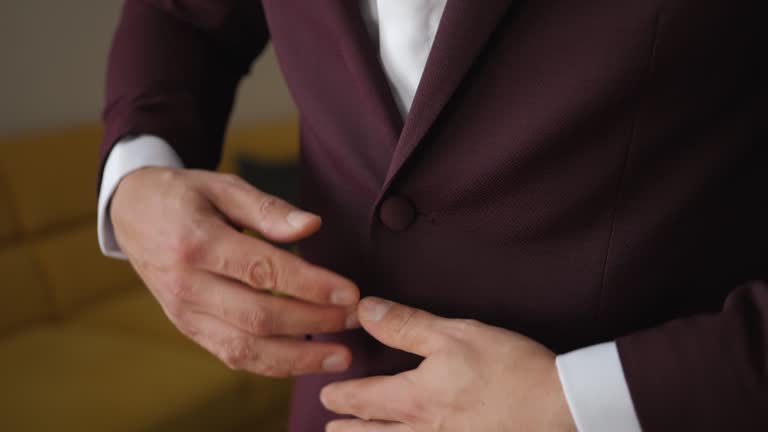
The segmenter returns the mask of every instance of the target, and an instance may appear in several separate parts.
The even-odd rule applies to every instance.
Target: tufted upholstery
[[[96,148],[101,132],[98,127],[85,127],[0,140],[0,384],[0,431],[220,431],[249,429],[270,432],[285,429],[289,382],[255,377],[233,372],[179,334],[169,323],[158,306],[126,263],[102,257],[98,249],[95,227]],[[232,171],[234,155],[247,154],[257,159],[290,159],[296,156],[296,128],[293,120],[232,132],[226,150],[222,168]]]

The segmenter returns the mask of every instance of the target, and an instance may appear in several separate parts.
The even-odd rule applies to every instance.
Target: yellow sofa
[[[98,250],[95,227],[96,147],[101,132],[97,126],[73,129],[0,140],[0,431],[16,432],[35,431],[208,431],[249,430],[265,432],[285,430],[289,381],[261,378],[231,371],[178,333],[167,321],[162,312],[126,263],[102,257]],[[294,159],[296,152],[296,128],[293,120],[230,133],[223,163],[224,170],[232,170],[233,154],[246,153],[262,159]]]

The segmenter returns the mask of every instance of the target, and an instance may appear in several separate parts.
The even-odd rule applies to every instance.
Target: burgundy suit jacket
[[[558,353],[615,339],[640,423],[648,431],[768,430],[768,116],[768,74],[764,65],[768,35],[761,0],[449,0],[410,113],[402,121],[358,10],[358,1],[304,0],[127,0],[114,42],[109,68],[103,159],[118,138],[129,133],[153,133],[170,142],[188,167],[214,169],[238,81],[270,39],[301,116],[302,206],[324,218],[322,231],[300,245],[305,258],[356,280],[364,295],[378,295],[450,317],[468,317],[524,333]],[[317,337],[345,341],[354,351],[354,366],[345,374],[299,378],[295,389],[293,432],[319,432],[330,415],[318,403],[318,390],[330,380],[394,372],[416,365],[416,358],[389,350],[358,331]]]

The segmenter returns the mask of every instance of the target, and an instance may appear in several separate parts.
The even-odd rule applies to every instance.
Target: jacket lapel
[[[481,2],[470,0],[448,0],[423,74],[410,111],[406,119],[386,176],[386,180],[382,193],[388,188],[396,174],[424,137],[469,70],[511,4],[513,0],[485,0]]]
[[[323,7],[337,9],[331,14],[340,17],[336,24],[339,38],[343,41],[341,48],[343,59],[355,80],[349,84],[352,86],[357,86],[362,96],[361,100],[368,105],[366,108],[375,112],[371,120],[374,127],[372,132],[378,132],[391,146],[389,152],[394,149],[403,126],[403,120],[390,89],[385,75],[378,58],[379,47],[373,42],[363,20],[359,1],[333,1],[321,3]]]

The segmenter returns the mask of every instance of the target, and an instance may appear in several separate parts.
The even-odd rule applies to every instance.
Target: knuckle
[[[265,256],[252,259],[247,265],[245,269],[245,280],[254,287],[265,289],[271,289],[275,288],[277,276],[276,275],[276,267],[271,258]]]
[[[194,266],[202,262],[204,258],[214,225],[215,219],[211,218],[209,214],[204,212],[193,215],[189,221],[171,235],[171,250],[174,263],[177,267],[187,267]]]
[[[251,343],[244,338],[235,338],[227,342],[226,342],[220,353],[219,358],[223,361],[225,365],[234,370],[243,370],[248,362],[256,360],[256,354]]]
[[[273,315],[265,310],[258,308],[256,308],[243,313],[241,317],[241,321],[245,328],[257,336],[266,336],[271,334],[274,329]]]
[[[265,196],[260,202],[258,206],[258,210],[260,217],[264,218],[268,217],[274,208],[278,205],[279,201],[276,197],[270,196]]]
[[[419,312],[418,310],[410,308],[406,308],[402,313],[402,315],[395,325],[395,334],[400,338],[404,338],[409,336],[409,334],[412,330],[411,326],[413,319]]]
[[[237,274],[238,273],[233,273],[233,269],[237,268],[235,265],[235,260],[231,256],[221,255],[218,254],[209,258],[210,267],[215,273],[223,275]]]
[[[178,233],[173,243],[172,249],[176,264],[181,267],[193,265],[198,261],[202,250],[202,242],[198,241],[194,235],[186,235],[182,233]]]

